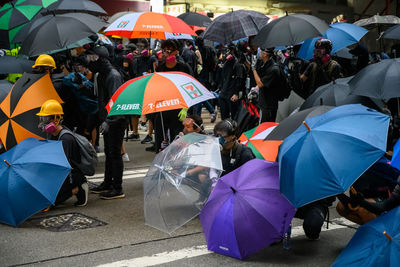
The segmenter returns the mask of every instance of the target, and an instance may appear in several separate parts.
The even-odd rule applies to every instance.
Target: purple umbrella
[[[244,259],[283,237],[288,228],[295,213],[295,208],[281,194],[279,190],[279,163],[266,161],[258,159],[253,159],[230,173],[220,178],[200,214],[200,218],[209,250],[235,258]]]

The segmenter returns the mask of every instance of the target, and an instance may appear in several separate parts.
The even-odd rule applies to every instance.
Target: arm
[[[400,205],[400,185],[398,184],[389,198],[383,201],[381,201],[374,203],[368,201],[364,199],[361,201],[360,205],[369,211],[379,215],[384,212],[392,209]]]

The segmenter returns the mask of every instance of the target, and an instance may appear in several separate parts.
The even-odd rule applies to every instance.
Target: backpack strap
[[[235,164],[234,162],[235,169],[236,167],[239,163],[240,161],[241,155],[243,148],[244,145],[240,143],[239,143],[235,153]]]

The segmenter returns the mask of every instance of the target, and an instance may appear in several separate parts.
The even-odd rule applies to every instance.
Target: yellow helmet
[[[61,104],[56,100],[51,99],[44,102],[41,107],[40,112],[35,115],[40,116],[45,116],[58,115],[62,115],[64,114],[63,111]]]
[[[42,54],[36,59],[35,63],[32,67],[32,68],[36,68],[41,66],[52,67],[54,70],[56,67],[56,65],[54,60],[52,56],[46,54]]]

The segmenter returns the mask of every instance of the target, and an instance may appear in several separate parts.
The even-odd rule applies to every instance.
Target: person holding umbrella
[[[77,200],[74,206],[86,206],[88,199],[88,185],[85,177],[79,169],[75,167],[73,162],[80,162],[81,160],[80,150],[74,136],[68,132],[60,135],[61,132],[65,127],[61,124],[63,116],[63,110],[61,104],[56,100],[51,99],[43,103],[41,107],[40,112],[36,114],[39,118],[39,123],[38,127],[44,132],[48,133],[48,139],[53,140],[61,140],[66,157],[72,166],[72,170],[63,184],[56,198],[55,205],[62,203],[74,195],[76,196]]]

